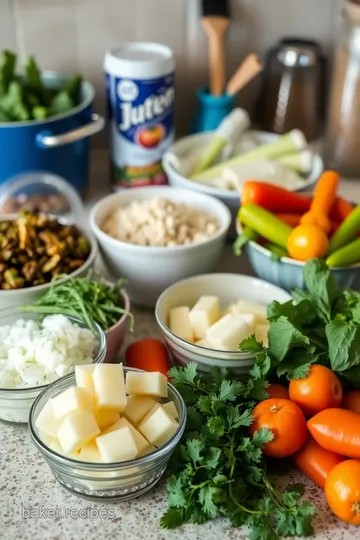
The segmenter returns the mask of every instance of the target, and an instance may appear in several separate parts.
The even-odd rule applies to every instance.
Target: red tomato
[[[306,416],[312,416],[325,409],[339,407],[341,402],[343,393],[341,383],[337,376],[328,368],[324,366],[314,364],[310,368],[308,376],[302,379],[291,380],[289,387],[289,393],[291,401],[295,402],[302,410]]]
[[[270,429],[274,436],[273,440],[266,444],[263,451],[265,455],[278,458],[290,456],[300,449],[306,439],[307,433],[306,421],[302,412],[298,406],[290,401],[285,399],[272,398],[260,402],[253,410],[254,420],[249,429],[251,436],[262,427],[266,427]]]
[[[348,392],[344,394],[343,399],[341,403],[341,408],[345,409],[350,410],[358,414],[360,414],[360,390],[354,390]]]
[[[309,436],[306,442],[298,452],[294,454],[292,458],[296,466],[312,481],[323,489],[329,473],[337,464],[345,460],[345,457],[329,451],[321,447],[313,438]]]
[[[289,399],[289,394],[288,389],[284,386],[280,384],[270,384],[266,390],[270,397],[271,398]]]
[[[171,365],[166,347],[165,346],[162,341],[155,339],[145,338],[134,342],[129,345],[126,350],[125,355],[126,362],[128,366],[151,372],[159,372],[166,375],[171,367]]]
[[[328,504],[335,515],[340,519],[354,525],[360,525],[360,461],[356,460],[346,460],[333,468],[329,474],[325,484],[325,494]],[[350,532],[349,538],[355,538],[352,535]]]

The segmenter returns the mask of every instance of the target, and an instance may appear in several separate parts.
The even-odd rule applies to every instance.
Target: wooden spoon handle
[[[247,85],[263,68],[263,64],[259,58],[256,54],[253,53],[248,55],[235,72],[229,81],[226,87],[226,92],[230,95],[234,95]]]
[[[202,24],[208,37],[209,45],[209,56],[210,78],[210,95],[219,96],[224,92],[225,80],[225,61],[224,57],[225,41],[225,34],[229,26],[229,19],[221,17],[204,17],[202,20]]]

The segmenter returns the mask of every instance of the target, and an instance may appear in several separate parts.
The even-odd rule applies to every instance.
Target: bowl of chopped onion
[[[97,323],[93,323],[90,330],[88,325],[78,318],[61,314],[55,314],[47,315],[38,311],[24,312],[18,307],[0,310],[0,421],[12,424],[27,424],[30,409],[36,397],[50,384],[73,371],[74,367],[79,364],[100,363],[104,361],[106,353],[106,337],[104,332]]]

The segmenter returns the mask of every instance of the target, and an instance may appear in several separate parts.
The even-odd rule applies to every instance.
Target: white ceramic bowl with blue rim
[[[255,355],[238,351],[219,351],[190,343],[173,334],[168,325],[169,312],[172,308],[185,305],[192,308],[202,295],[210,295],[219,297],[221,310],[225,310],[229,305],[241,299],[250,301],[267,306],[274,300],[282,303],[292,299],[288,293],[278,287],[254,277],[239,274],[221,273],[199,275],[183,280],[167,288],[158,299],[155,309],[155,316],[158,324],[164,336],[167,345],[173,357],[178,364],[184,365],[192,361],[197,363],[199,371],[208,371],[213,367],[221,367],[230,369],[233,374],[239,377],[246,377],[255,361]]]

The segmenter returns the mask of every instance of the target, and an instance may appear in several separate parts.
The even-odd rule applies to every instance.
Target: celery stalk
[[[224,148],[227,144],[227,140],[220,136],[214,135],[214,136],[206,150],[203,154],[198,162],[191,172],[190,176],[195,175],[209,168],[213,164]]]
[[[312,153],[308,150],[303,150],[305,151],[290,154],[278,157],[276,161],[280,163],[286,167],[292,170],[301,174],[307,174],[311,171],[312,165],[313,157]]]

